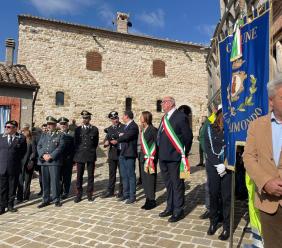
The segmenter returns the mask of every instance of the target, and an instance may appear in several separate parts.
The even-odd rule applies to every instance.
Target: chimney
[[[126,33],[128,33],[128,28],[129,18],[129,14],[125,13],[117,12],[117,32]]]
[[[9,38],[5,41],[6,45],[6,60],[5,62],[7,66],[12,66],[13,64],[14,57],[15,43],[14,39],[10,38]]]

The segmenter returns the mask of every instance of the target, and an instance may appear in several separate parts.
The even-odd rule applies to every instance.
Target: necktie
[[[12,136],[10,135],[8,135],[8,145],[11,145],[12,141]]]

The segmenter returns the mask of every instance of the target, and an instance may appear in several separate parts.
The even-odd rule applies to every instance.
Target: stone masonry
[[[128,97],[132,98],[132,110],[138,117],[141,111],[147,110],[153,113],[155,123],[159,123],[162,113],[156,111],[156,102],[166,95],[171,95],[175,97],[178,106],[184,104],[189,106],[192,110],[193,128],[194,134],[197,135],[202,116],[207,114],[206,108],[207,100],[207,76],[205,62],[206,48],[197,44],[176,42],[118,32],[111,31],[28,16],[19,16],[19,32],[18,63],[26,65],[40,84],[40,88],[35,107],[35,122],[37,126],[44,122],[47,115],[62,116],[79,119],[81,110],[85,109],[93,113],[93,124],[97,125],[100,130],[108,126],[107,114],[114,109],[121,113],[125,110],[125,99]],[[102,71],[91,71],[86,69],[86,54],[91,51],[99,52],[102,56]],[[157,77],[152,75],[152,63],[156,58],[165,62],[165,77]],[[65,95],[65,106],[55,106],[55,95],[56,91],[63,91]]]

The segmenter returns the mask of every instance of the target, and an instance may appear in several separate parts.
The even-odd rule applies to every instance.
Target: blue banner
[[[242,57],[232,62],[230,60],[233,36],[228,36],[226,39],[219,43],[220,59],[221,85],[221,92],[224,120],[224,132],[226,147],[226,155],[229,166],[234,166],[236,162],[236,145],[243,144],[246,140],[248,125],[253,120],[268,113],[268,105],[267,84],[269,80],[269,11],[254,19],[251,23],[246,24],[241,27],[241,41]]]

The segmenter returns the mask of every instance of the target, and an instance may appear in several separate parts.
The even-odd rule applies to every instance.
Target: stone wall
[[[167,95],[174,96],[178,106],[184,104],[191,107],[193,114],[193,127],[194,135],[197,136],[201,117],[207,114],[207,75],[205,61],[205,51],[196,46],[164,42],[146,38],[135,37],[131,35],[95,30],[95,38],[92,29],[73,26],[24,18],[19,21],[19,32],[18,63],[25,64],[40,84],[40,88],[36,102],[34,120],[37,126],[44,122],[47,115],[52,115],[56,117],[64,116],[70,119],[74,118],[80,120],[80,112],[85,109],[93,114],[92,123],[102,131],[109,123],[107,116],[110,111],[117,110],[120,114],[125,108],[125,97],[132,97],[132,110],[138,116],[141,111],[147,110],[153,112],[154,122],[157,126],[162,114],[156,112],[156,101]],[[90,51],[98,51],[102,56],[102,72],[86,70],[86,54]],[[155,58],[166,62],[166,75],[164,78],[152,76],[152,63]],[[65,106],[55,106],[55,91],[63,91],[65,95]]]

